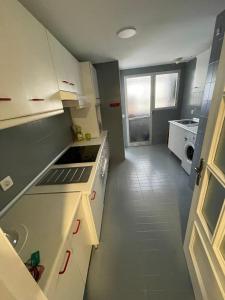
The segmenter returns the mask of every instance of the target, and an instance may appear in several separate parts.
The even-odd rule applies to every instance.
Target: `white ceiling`
[[[80,60],[89,60],[93,62],[103,62],[115,59],[119,60],[121,69],[160,64],[169,63],[178,57],[183,57],[187,60],[209,47],[211,43],[216,15],[225,8],[225,0],[60,0],[19,0],[26,7]],[[137,35],[133,38],[124,40],[120,39],[115,34],[120,28],[134,25],[137,29]]]

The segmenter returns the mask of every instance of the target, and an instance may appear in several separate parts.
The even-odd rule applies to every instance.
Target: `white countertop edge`
[[[197,135],[198,127],[198,126],[191,126],[189,127],[184,125],[177,122],[177,120],[171,120],[173,121],[168,121],[168,122],[184,129],[187,131],[188,131],[196,135]],[[195,128],[196,128],[197,127],[197,130],[192,129]]]

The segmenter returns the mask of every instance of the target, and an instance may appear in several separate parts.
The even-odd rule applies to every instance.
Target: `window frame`
[[[157,72],[153,74],[153,91],[154,89],[153,96],[152,110],[157,111],[163,110],[167,110],[169,109],[174,110],[178,108],[178,98],[180,86],[180,78],[181,70],[177,69],[179,70],[175,70],[167,71]],[[175,103],[175,105],[171,106],[166,106],[157,108],[156,106],[155,108],[156,98],[156,76],[159,75],[173,74],[174,73],[178,74],[176,90]]]

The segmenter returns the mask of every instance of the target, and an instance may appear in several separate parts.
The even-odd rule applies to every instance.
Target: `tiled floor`
[[[194,296],[187,269],[182,247],[180,216],[185,228],[186,218],[186,211],[190,203],[191,193],[188,187],[188,177],[181,168],[179,163],[164,145],[129,148],[126,152],[127,160],[120,164],[111,166],[107,187],[101,238],[101,243],[98,249],[93,252],[86,289],[85,300],[193,300]],[[181,215],[179,213],[179,205],[184,208]]]

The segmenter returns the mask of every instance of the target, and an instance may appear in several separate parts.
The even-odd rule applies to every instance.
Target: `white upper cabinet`
[[[57,76],[59,88],[62,91],[71,92],[79,94],[82,94],[82,91],[80,79],[80,67],[79,63],[65,47],[49,32],[47,33],[48,37],[54,65]]]
[[[6,1],[0,0],[0,37],[1,41],[0,54],[0,65],[1,69],[0,78],[0,128],[4,128],[27,122],[29,120],[38,119],[37,114],[41,114],[40,118],[47,113],[54,114],[62,112],[62,104],[57,95],[58,87],[50,52],[48,42],[46,30],[17,0],[8,0]]]
[[[204,88],[206,78],[208,67],[210,55],[211,48],[210,48],[197,56],[196,68],[194,78],[194,83],[193,87],[196,89],[198,89],[203,90]]]
[[[82,62],[81,64],[80,62],[81,70],[81,75],[83,86],[84,91],[85,95],[89,98],[91,98],[90,101],[95,103],[97,101],[98,103],[99,99],[99,93],[97,77],[96,71],[92,64],[89,62]]]

